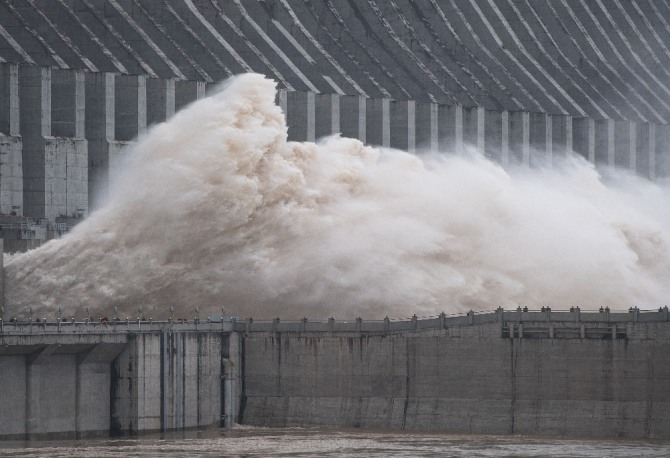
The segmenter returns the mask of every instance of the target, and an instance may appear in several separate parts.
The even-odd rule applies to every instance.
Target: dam
[[[30,252],[38,261],[26,266],[19,255],[7,258],[0,297],[0,440],[133,435],[195,428],[248,426],[333,426],[461,433],[670,439],[670,326],[664,293],[667,289],[667,216],[643,213],[670,175],[670,6],[667,1],[483,1],[339,0],[300,2],[277,0],[57,0],[0,2],[0,233],[5,253]],[[431,243],[415,246],[416,224],[399,234],[390,230],[398,214],[382,219],[380,225],[320,231],[342,213],[325,213],[325,226],[289,227],[290,246],[252,246],[244,264],[216,265],[235,251],[212,243],[225,237],[242,245],[261,230],[231,231],[245,224],[222,224],[224,215],[235,214],[248,191],[215,194],[216,207],[183,197],[210,193],[216,186],[193,188],[190,176],[157,173],[150,189],[151,166],[136,171],[117,210],[135,215],[120,222],[109,218],[89,227],[90,244],[69,245],[71,271],[58,270],[69,261],[48,240],[64,241],[103,210],[121,176],[154,131],[167,138],[182,126],[169,123],[198,103],[217,97],[221,81],[242,73],[257,73],[275,82],[283,122],[259,151],[278,143],[295,154],[292,172],[314,155],[314,144],[332,135],[359,140],[357,153],[369,161],[375,151],[395,149],[422,156],[455,156],[470,148],[483,156],[491,173],[467,189],[457,175],[412,177],[442,201],[457,195],[457,205],[428,208],[429,222],[462,207],[474,214],[509,194],[512,169],[546,170],[576,155],[585,165],[566,182],[571,191],[545,225],[523,225],[513,217],[522,206],[530,214],[551,206],[516,202],[475,227],[458,221]],[[419,276],[403,268],[419,254],[428,280],[449,285],[453,279],[426,261],[466,260],[466,269],[447,272],[472,288],[459,296],[477,305],[459,304],[461,312],[429,316],[415,310],[416,289],[401,297],[403,320],[383,318],[382,294]],[[370,270],[391,264],[386,256],[373,257],[369,264],[355,264],[343,254],[360,254],[372,239],[394,249],[404,240],[398,276],[374,284]],[[267,320],[204,315],[229,304],[243,310],[253,298],[265,306],[281,299],[293,316]],[[311,293],[349,276],[363,279],[336,290],[339,318],[318,320],[308,315]],[[621,213],[607,213],[632,196],[620,190],[602,197],[600,176],[613,168],[627,171],[610,179],[624,187],[635,177],[644,193]],[[279,213],[303,175],[274,181],[245,176],[279,194],[260,193],[256,202],[278,203]],[[404,202],[390,192],[410,179],[384,168],[392,184],[381,193],[384,202],[401,203],[404,210],[424,206],[428,196]],[[506,298],[530,289],[512,273],[538,280],[566,310],[550,307],[545,294]],[[377,318],[357,318],[354,298],[376,291]],[[289,279],[251,274],[241,282],[233,273],[266,262]],[[305,214],[338,196],[305,187]],[[565,276],[591,295],[576,302],[569,287],[557,292],[549,287]],[[333,173],[336,185],[365,182],[353,167]],[[507,272],[488,262],[472,276],[468,269],[493,251],[492,260],[511,259]],[[557,263],[559,271],[537,271],[569,252],[583,257],[579,265]],[[145,274],[165,269],[167,274],[135,283],[139,275],[128,260],[136,253]],[[296,255],[327,256],[333,239],[347,248],[320,263]],[[352,222],[377,213],[364,208],[372,199],[352,186],[362,203]],[[551,245],[545,255],[529,259],[521,255],[532,245]],[[462,234],[484,233],[471,244],[483,250],[465,253]],[[140,210],[132,205],[159,192],[169,196]],[[228,171],[209,156],[201,168],[207,171]],[[277,239],[283,226],[270,218],[263,222]],[[512,194],[535,197],[537,187],[513,188]],[[196,162],[196,153],[174,167],[183,171]],[[211,270],[203,282],[191,280],[196,269]],[[565,215],[576,199],[580,205],[571,224]],[[276,121],[270,108],[261,116],[264,127]],[[436,181],[457,183],[453,188],[427,188]],[[252,296],[263,286],[276,296],[268,298]],[[445,240],[456,240],[456,248],[440,251]],[[404,169],[431,168],[408,160]],[[242,221],[257,221],[262,214],[250,212]],[[111,270],[98,269],[100,260],[111,260]],[[240,175],[218,186],[230,190]],[[264,136],[248,131],[246,144]],[[314,281],[305,274],[321,270],[325,273]],[[595,214],[605,225],[586,225]],[[157,256],[146,255],[143,246],[156,248]],[[196,127],[210,124],[182,116]],[[487,192],[467,200],[479,186]],[[19,288],[39,292],[19,297]],[[285,178],[280,167],[268,176]],[[187,231],[171,230],[186,221]]]
[[[239,321],[230,317],[157,322],[146,320],[22,321],[0,322],[0,439],[12,439],[132,434],[185,428],[230,427],[234,424],[274,427],[299,426],[339,426],[402,430],[448,431],[452,433],[515,434],[585,437],[669,438],[670,324],[667,306],[657,311],[562,311],[498,310],[494,312],[404,320],[300,321]]]

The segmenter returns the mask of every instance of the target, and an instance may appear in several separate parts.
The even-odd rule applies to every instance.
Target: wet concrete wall
[[[262,333],[260,324],[252,323],[258,331],[246,334],[244,355],[244,407],[241,420],[246,424],[275,427],[317,425],[442,431],[451,433],[512,434],[601,437],[670,437],[670,396],[666,388],[669,383],[670,323],[665,312],[658,312],[658,322],[624,322],[615,317],[581,315],[577,313],[519,314],[505,312],[499,316],[473,317],[472,323],[454,324],[447,318],[432,329],[422,329],[423,322],[407,323],[407,332],[392,332],[395,322],[377,323],[382,332],[337,332],[337,323],[331,325],[332,332],[311,332],[309,323],[298,330],[275,324],[274,331]]]

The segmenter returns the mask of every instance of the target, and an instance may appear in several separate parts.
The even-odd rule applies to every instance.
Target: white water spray
[[[670,190],[666,187],[622,174],[606,183],[588,163],[573,156],[553,169],[504,169],[472,151],[457,155],[415,156],[403,152],[366,147],[357,140],[330,137],[318,144],[286,142],[286,126],[280,109],[274,104],[275,84],[259,75],[244,75],[228,80],[216,94],[197,102],[151,130],[133,149],[131,158],[110,191],[110,201],[64,237],[6,262],[7,314],[20,314],[31,306],[38,316],[52,316],[59,306],[68,315],[82,316],[86,307],[96,314],[111,316],[113,307],[132,317],[141,305],[146,315],[166,319],[172,305],[177,316],[191,316],[197,305],[205,316],[225,310],[242,316],[296,318],[398,317],[524,306],[563,309],[573,306],[626,309],[630,306],[657,307],[670,299]]]

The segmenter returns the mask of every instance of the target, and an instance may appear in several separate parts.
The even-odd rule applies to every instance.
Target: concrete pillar
[[[0,97],[3,101],[0,105],[0,133],[6,136],[18,135],[20,122],[19,119],[19,68],[18,64],[10,63],[0,63]]]
[[[568,115],[549,115],[551,124],[551,147],[552,159],[558,157],[566,157],[573,147],[573,126],[572,117]]]
[[[509,161],[509,149],[508,145],[509,137],[509,115],[508,111],[489,110],[485,110],[485,155],[489,158],[501,164],[506,165]]]
[[[147,122],[146,75],[120,75],[115,78],[115,136],[116,140],[125,141],[133,141],[146,130]]]
[[[88,142],[85,136],[85,76],[82,70],[70,70],[52,69],[52,75],[51,132],[54,137],[60,138],[52,140],[64,159],[65,175],[65,215],[78,218],[85,217],[88,212],[89,200],[88,189],[89,183],[88,175],[89,165]]]
[[[85,128],[85,78],[83,70],[71,70],[53,69],[51,82],[52,86],[51,121],[51,127],[52,135],[58,137],[85,138],[84,126]]]
[[[657,124],[655,128],[656,137],[655,164],[655,177],[670,177],[670,125],[659,125]]]
[[[463,148],[463,140],[464,136],[463,129],[463,107],[459,105],[452,106],[438,105],[438,144],[440,152],[460,152]]]
[[[553,161],[553,140],[552,142],[553,125],[548,114],[544,113],[529,113],[529,134],[530,156],[530,164],[542,166],[545,165],[551,165]]]
[[[76,355],[70,354],[54,354],[58,345],[50,345],[26,358],[27,365],[26,372],[26,438],[31,439],[69,433],[76,430]]]
[[[146,82],[147,102],[147,126],[167,121],[175,113],[176,107],[175,79],[169,79],[147,78]]]
[[[51,84],[52,72],[50,68],[21,66],[19,70],[20,118],[20,130],[23,142],[23,189],[24,215],[33,217],[50,218],[66,215],[67,171],[67,145],[63,145],[51,136]]]
[[[106,198],[109,182],[110,154],[113,154],[114,149],[112,145],[115,141],[115,91],[115,74],[109,73],[85,73],[85,132],[88,143],[88,181],[89,179],[88,190],[89,208],[93,209],[99,207]]]
[[[22,157],[23,143],[20,133],[19,88],[19,64],[0,63],[0,100],[4,101],[0,105],[0,214],[18,216],[23,215],[23,174]]]
[[[0,400],[0,430],[4,438],[20,440],[25,440],[26,424],[27,390],[26,375],[27,377],[26,364],[26,356],[22,355],[1,355],[0,360]]]
[[[390,100],[386,98],[381,98],[377,99],[368,99],[366,107],[366,143],[377,146],[390,147]]]
[[[97,344],[92,348],[76,355],[76,432],[78,437],[108,434],[110,427],[110,395],[104,396],[100,393],[109,393],[111,385],[111,363],[124,348],[125,344]]]
[[[636,158],[635,162],[636,168],[636,173],[644,177],[652,179],[655,177],[655,173],[656,125],[651,123],[638,123],[636,126],[636,147],[635,152]]]
[[[615,164],[615,121],[611,119],[606,119],[604,120],[597,120],[595,123],[595,163],[603,165],[614,166]]]
[[[340,95],[336,94],[316,94],[314,103],[315,117],[315,138],[319,138],[331,135],[340,132]]]
[[[315,94],[312,92],[303,92],[289,91],[287,94],[286,119],[288,130],[288,140],[293,141],[315,141]]]
[[[527,112],[514,111],[509,113],[509,138],[510,158],[511,162],[519,163],[527,166],[530,165],[530,114]]]
[[[415,148],[424,151],[430,151],[434,153],[438,151],[438,104],[430,102],[415,102]]]
[[[484,153],[485,149],[485,111],[483,107],[470,107],[466,108],[463,108],[463,142],[474,146]]]
[[[577,153],[592,163],[595,163],[595,121],[591,118],[572,118],[572,126],[573,140],[572,149]]]
[[[205,81],[191,81],[177,80],[175,83],[175,110],[177,111],[189,104],[195,101],[205,97],[206,93]]]
[[[637,123],[630,121],[616,121],[614,124],[614,153],[613,163],[615,166],[625,168],[635,172],[637,168],[636,164],[637,138]]]
[[[410,152],[414,152],[416,147],[416,106],[414,101],[395,101],[390,103],[390,147],[399,149]]]
[[[340,130],[343,137],[355,138],[365,143],[367,142],[367,97],[360,96],[342,96],[340,100]]]

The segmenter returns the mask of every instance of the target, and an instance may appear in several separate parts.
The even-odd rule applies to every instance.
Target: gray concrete
[[[303,331],[297,326],[293,334],[285,328],[282,332],[251,332],[245,340],[244,364],[245,370],[244,423],[260,426],[290,426],[321,425],[423,430],[438,430],[451,433],[518,434],[595,437],[668,437],[670,433],[669,399],[662,387],[670,383],[670,372],[656,369],[667,365],[670,346],[670,323],[619,322],[624,317],[607,314],[543,313],[500,312],[497,316],[466,316],[463,324],[448,324],[456,319],[449,318],[436,321],[438,327],[422,329],[422,321],[410,322],[404,333],[391,332],[336,334]],[[507,329],[523,330],[510,339]],[[654,315],[660,319],[668,319],[666,311]],[[636,314],[621,314],[634,321]],[[585,337],[580,339],[580,325]]]
[[[367,142],[367,112],[366,108],[367,100],[364,96],[342,96],[340,103],[340,132],[346,137],[358,139],[363,142]]]
[[[382,98],[384,99],[368,99],[366,106],[366,143],[376,146],[390,147],[391,134],[390,123],[390,99]]]
[[[0,410],[0,438],[119,435],[240,423],[261,426],[310,426],[319,425],[443,431],[454,433],[560,435],[597,437],[670,438],[670,399],[663,388],[670,382],[670,316],[667,306],[659,311],[602,312],[564,311],[507,311],[405,320],[352,321],[235,321],[190,323],[125,321],[103,324],[95,322],[0,322],[0,402],[13,408]]]

